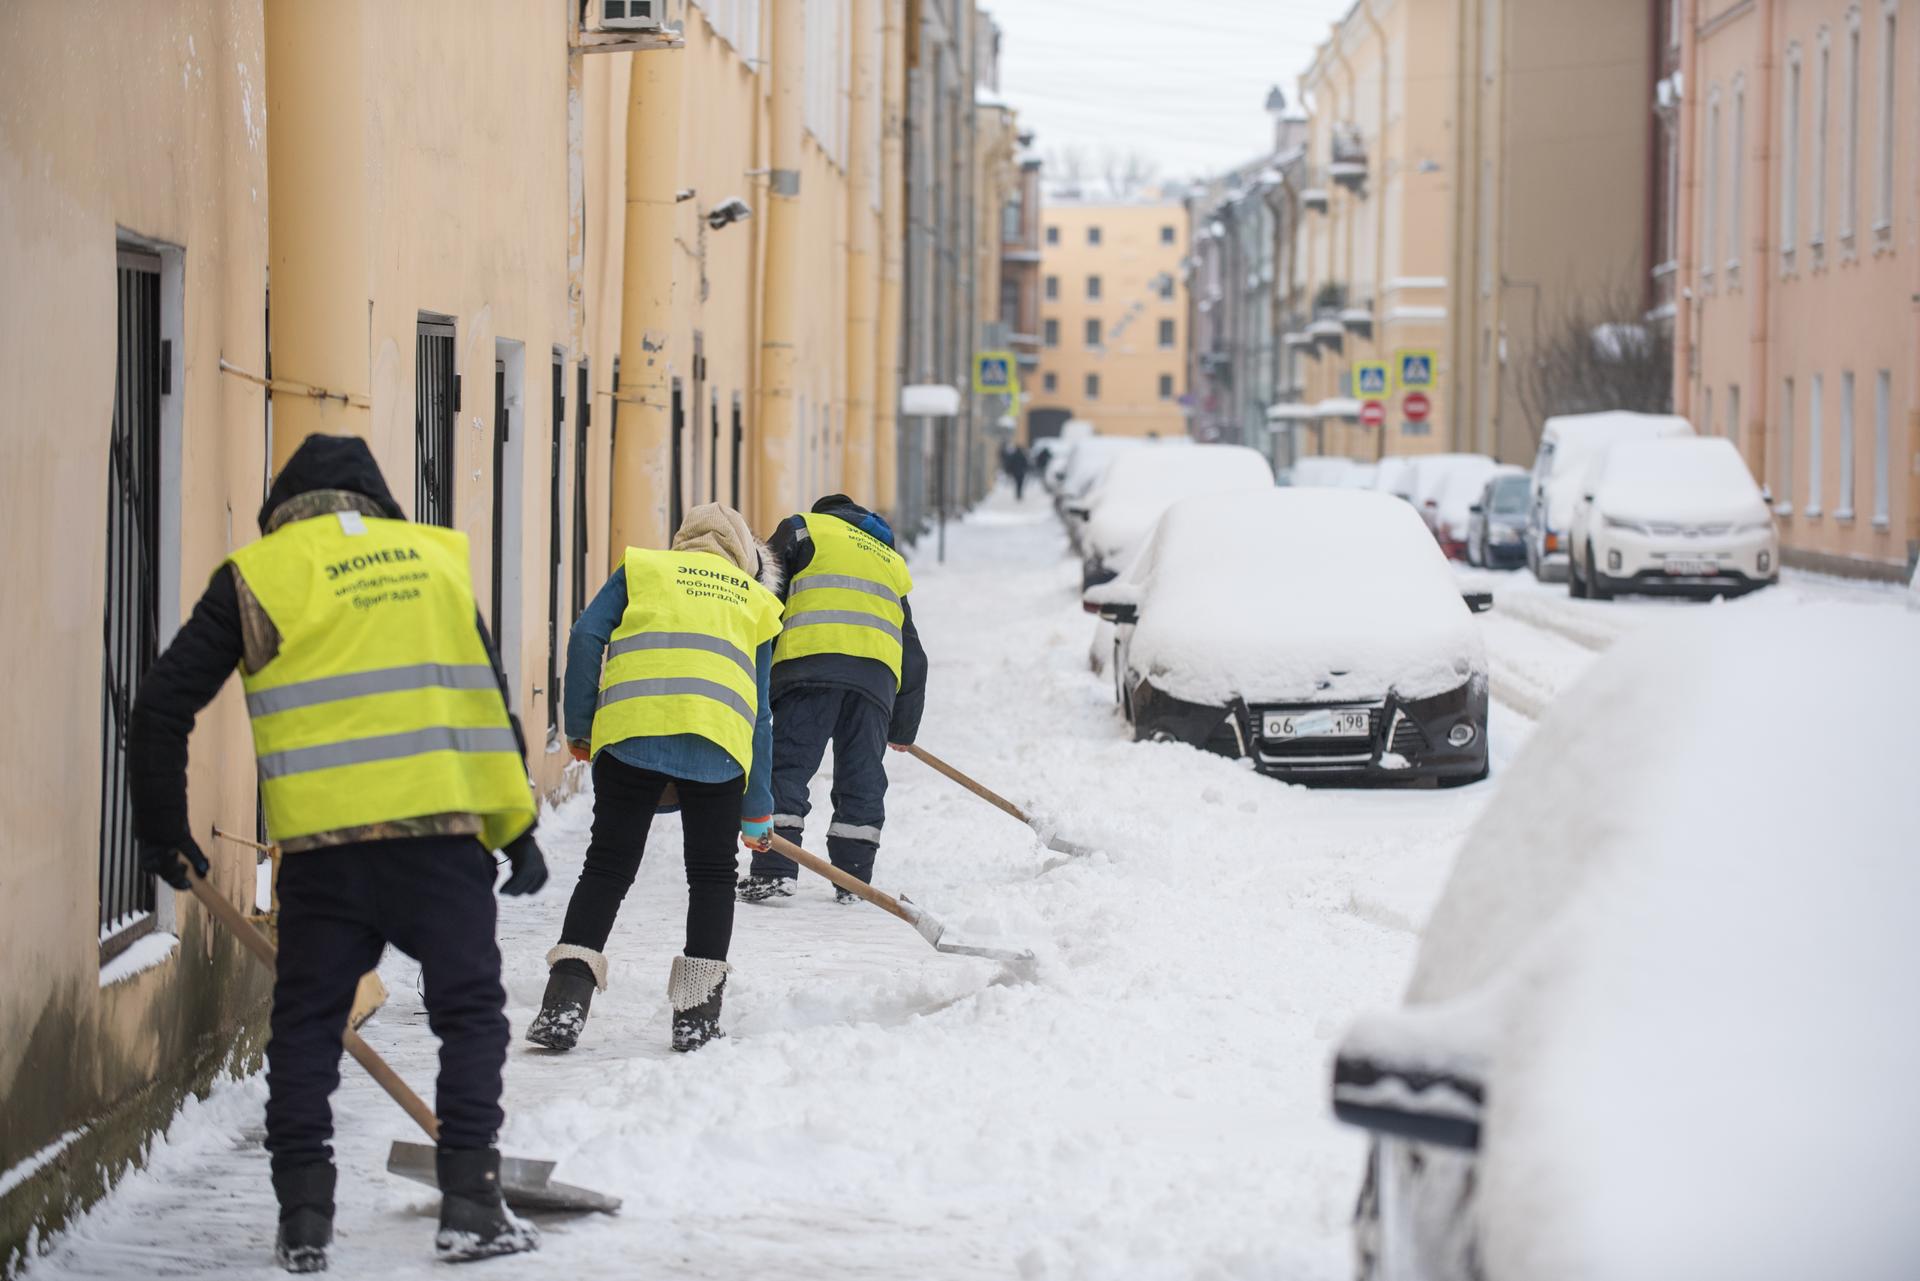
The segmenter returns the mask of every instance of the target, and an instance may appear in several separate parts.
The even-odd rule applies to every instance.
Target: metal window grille
[[[744,436],[743,407],[741,394],[736,391],[733,395],[731,405],[731,439],[730,504],[737,509],[740,504],[742,451]]]
[[[684,514],[683,477],[684,438],[686,425],[682,381],[676,377],[671,385],[670,507],[670,525],[669,536],[680,529]]]
[[[506,362],[496,359],[494,371],[494,434],[492,456],[492,497],[491,576],[490,623],[497,648],[501,644],[503,603],[504,511],[505,487],[504,473],[505,454],[510,428],[506,391]]]
[[[588,487],[588,465],[590,449],[590,430],[591,382],[588,362],[582,361],[577,367],[577,394],[575,414],[571,584],[572,588],[572,619],[578,619],[587,605],[587,575],[589,528]]]
[[[558,623],[560,598],[563,456],[565,402],[564,389],[564,360],[556,350],[552,365],[551,385],[550,481],[547,621],[548,649],[545,691],[550,739],[557,741],[561,731],[559,672],[560,641]]]
[[[709,490],[710,501],[718,501],[719,492],[718,485],[721,429],[720,424],[719,403],[717,389],[709,389],[710,409]]]
[[[122,249],[117,257],[118,321],[116,382],[109,455],[102,717],[102,778],[99,862],[99,917],[102,959],[115,954],[154,927],[155,881],[139,869],[128,788],[127,726],[139,681],[158,655],[158,564],[159,544],[161,348],[159,312],[160,261],[156,256]]]
[[[421,523],[453,527],[455,384],[455,328],[450,321],[420,319],[416,330],[416,474],[415,519]]]

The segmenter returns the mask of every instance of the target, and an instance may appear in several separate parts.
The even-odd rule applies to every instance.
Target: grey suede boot
[[[674,957],[670,978],[669,993],[672,1006],[672,1049],[684,1052],[696,1050],[710,1041],[724,1036],[718,1027],[726,978],[730,967],[725,961],[683,956]]]

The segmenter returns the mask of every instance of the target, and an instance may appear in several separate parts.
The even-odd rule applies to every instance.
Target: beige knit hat
[[[707,503],[692,507],[673,539],[672,549],[681,552],[702,552],[721,556],[746,573],[757,578],[772,590],[779,590],[778,560],[755,538],[743,516],[731,507],[717,503]]]

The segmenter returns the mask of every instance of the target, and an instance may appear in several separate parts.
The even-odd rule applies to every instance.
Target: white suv
[[[1778,581],[1779,537],[1765,496],[1733,443],[1720,437],[1695,437],[1620,442],[1610,446],[1588,467],[1570,524],[1570,594],[1605,599],[1622,592],[1692,595],[1704,597],[1737,595]]]

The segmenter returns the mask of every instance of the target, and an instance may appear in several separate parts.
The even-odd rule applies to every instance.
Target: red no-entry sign
[[[1423,421],[1429,416],[1431,409],[1430,399],[1424,392],[1412,391],[1407,393],[1403,399],[1403,412],[1406,419],[1413,422]]]
[[[1359,415],[1359,420],[1365,427],[1376,428],[1382,426],[1386,419],[1386,408],[1383,402],[1376,400],[1368,400],[1362,404]]]

